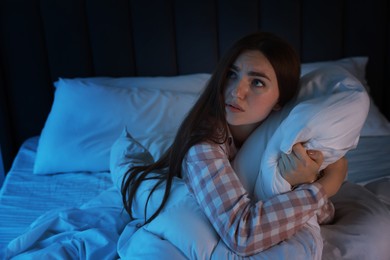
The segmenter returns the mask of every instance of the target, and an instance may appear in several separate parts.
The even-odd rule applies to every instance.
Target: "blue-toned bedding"
[[[33,175],[32,170],[38,138],[34,137],[26,141],[20,150],[1,192],[0,205],[0,246],[3,250],[11,240],[16,239],[8,245],[9,249],[28,249],[28,257],[38,257],[42,251],[46,257],[50,251],[56,256],[69,257],[69,252],[74,252],[73,257],[91,259],[99,255],[105,255],[107,259],[115,259],[119,257],[116,247],[122,247],[122,255],[130,253],[135,257],[161,257],[167,254],[185,259],[188,258],[177,247],[146,229],[137,229],[137,221],[129,222],[121,207],[120,195],[113,186],[109,172],[66,173],[53,175]],[[379,136],[375,137],[362,137],[357,148],[347,154],[349,161],[349,182],[345,184],[338,195],[333,198],[336,209],[335,223],[321,227],[321,234],[324,240],[323,259],[342,258],[346,256],[373,256],[382,257],[390,255],[386,242],[389,238],[390,205],[386,187],[390,187],[389,171],[390,165],[384,158],[390,153],[390,136]],[[123,251],[131,239],[138,240],[139,247],[131,246],[129,252]],[[217,245],[215,253],[221,255],[229,251],[222,245]],[[366,186],[370,189],[350,182],[369,183],[371,179],[376,180]],[[364,242],[370,235],[373,242],[368,245]],[[347,230],[354,230],[353,234]]]
[[[112,181],[108,172],[100,172],[68,173],[52,175],[34,175],[32,171],[36,154],[36,150],[38,141],[38,137],[34,137],[27,140],[21,148],[6,179],[0,192],[0,249],[4,249],[8,242],[17,236],[23,233],[34,220],[48,210],[79,206],[95,197],[112,185]]]

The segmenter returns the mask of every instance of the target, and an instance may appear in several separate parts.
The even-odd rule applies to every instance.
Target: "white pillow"
[[[77,78],[71,79],[60,79],[67,84],[71,84],[80,82],[87,85],[90,84],[95,84],[109,87],[130,88],[138,88],[157,89],[169,91],[198,94],[203,88],[205,84],[210,78],[211,75],[206,73],[197,73],[199,74],[194,74],[165,77],[96,77]]]
[[[337,60],[327,61],[323,61],[307,63],[303,63],[301,67],[301,76],[305,75],[312,71],[316,70],[323,67],[327,67],[335,65],[341,67],[357,78],[361,82],[365,88],[369,91],[369,87],[366,80],[365,74],[366,66],[368,61],[368,57],[360,56],[362,57],[350,57]]]
[[[322,151],[325,159],[321,169],[341,158],[347,151],[356,147],[362,127],[368,112],[369,104],[369,97],[362,84],[345,70],[336,66],[322,68],[305,75],[301,80],[301,89],[297,99],[291,102],[280,111],[273,114],[261,125],[251,135],[237,154],[233,165],[246,189],[258,199],[265,199],[279,193],[289,190],[290,186],[280,175],[277,163],[281,153],[290,153],[293,145],[302,141],[308,149],[314,149]]]
[[[55,83],[56,88],[53,106],[40,136],[34,168],[34,173],[41,174],[76,171],[108,171],[110,148],[125,126],[131,135],[147,148],[156,160],[170,145],[182,120],[194,103],[209,77],[206,73],[176,77],[142,78],[119,78],[61,79]],[[179,92],[179,88],[186,91]]]
[[[312,71],[325,66],[332,66],[334,65],[342,67],[358,79],[369,92],[370,90],[369,86],[366,80],[366,66],[368,61],[368,57],[350,57],[331,61],[323,61],[319,62],[307,63],[302,64],[301,69],[301,76],[302,76]],[[374,102],[372,98],[371,99],[369,113],[367,117],[366,121],[361,132],[361,136],[375,136],[390,135],[390,123],[384,115],[380,111]]]

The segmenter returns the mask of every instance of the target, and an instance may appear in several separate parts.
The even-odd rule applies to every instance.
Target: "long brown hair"
[[[228,128],[225,116],[225,108],[224,93],[227,74],[231,66],[241,53],[248,50],[257,50],[263,53],[270,62],[275,71],[278,82],[279,92],[278,104],[282,106],[292,98],[297,92],[299,83],[300,67],[299,59],[294,50],[289,44],[280,38],[270,33],[262,32],[258,32],[244,37],[235,43],[226,53],[219,62],[215,70],[207,84],[203,92],[182,123],[171,146],[160,159],[150,165],[133,167],[125,175],[122,182],[122,198],[124,206],[131,218],[132,216],[132,203],[135,198],[137,190],[144,180],[157,179],[157,182],[149,194],[148,201],[151,195],[159,186],[165,182],[165,189],[163,198],[161,204],[151,217],[145,220],[145,224],[151,221],[160,213],[169,197],[174,176],[182,178],[181,172],[183,159],[190,148],[194,145],[204,141],[209,141],[221,144],[226,141],[228,134]],[[150,173],[160,173],[158,175]]]

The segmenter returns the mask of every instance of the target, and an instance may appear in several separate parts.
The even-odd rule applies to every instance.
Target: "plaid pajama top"
[[[244,256],[256,254],[290,237],[295,233],[312,217],[317,214],[319,223],[331,220],[334,214],[334,207],[327,198],[321,184],[317,183],[299,186],[293,191],[281,194],[264,201],[252,201],[231,166],[229,158],[234,157],[236,150],[230,145],[204,142],[191,147],[183,160],[183,175],[189,188],[216,231],[228,247],[237,254]]]

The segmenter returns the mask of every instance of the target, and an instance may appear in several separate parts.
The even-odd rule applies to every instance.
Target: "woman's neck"
[[[257,124],[241,125],[236,126],[232,125],[229,125],[229,129],[233,137],[234,141],[235,144],[237,148],[240,148],[242,145],[253,131],[261,124],[259,123],[255,123]]]

